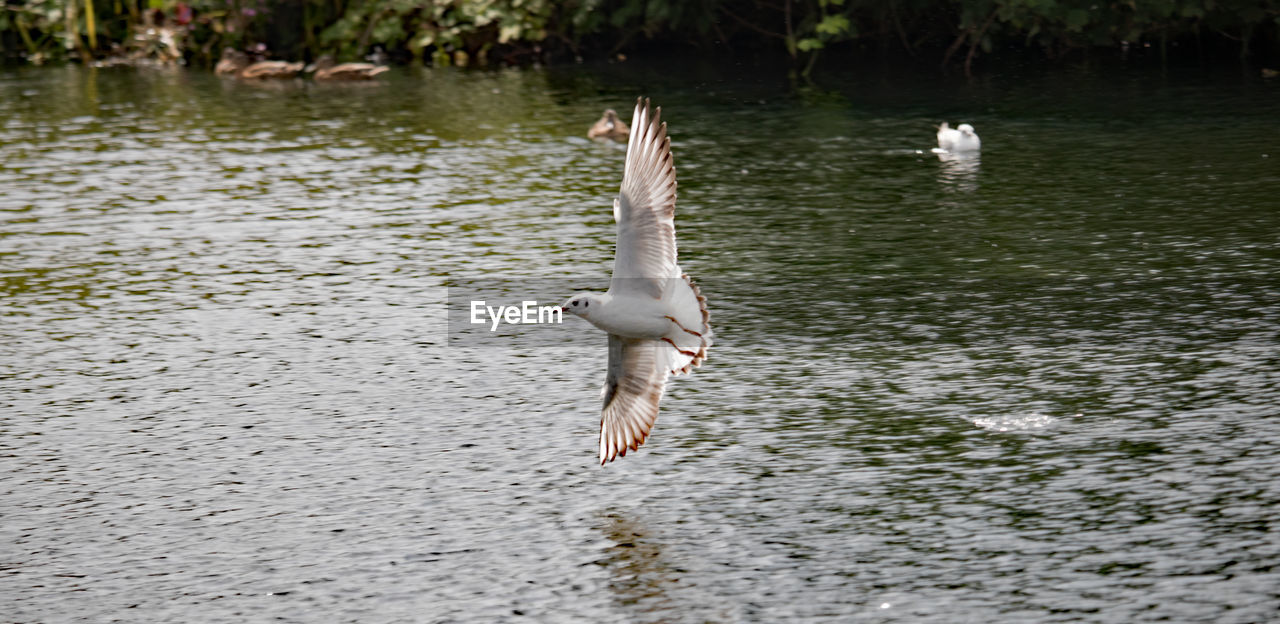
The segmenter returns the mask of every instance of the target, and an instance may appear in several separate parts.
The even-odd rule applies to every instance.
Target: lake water
[[[1261,622],[1280,611],[1280,151],[1275,137],[1280,85],[1243,72],[1063,71],[947,80],[915,71],[870,73],[795,87],[770,69],[632,64],[479,72],[396,68],[379,86],[243,85],[199,72],[25,68],[0,71],[0,615],[4,621],[715,622]],[[718,342],[704,368],[672,381],[648,445],[603,469],[595,463],[605,337],[576,318],[557,328],[507,327],[497,337],[465,332],[445,312],[465,285],[556,304],[576,290],[606,288],[613,255],[612,201],[625,152],[583,138],[606,106],[628,118],[636,95],[652,96],[669,122],[680,186],[677,218],[682,264],[708,295]],[[944,161],[932,153],[934,123],[973,123],[985,143],[980,160]]]

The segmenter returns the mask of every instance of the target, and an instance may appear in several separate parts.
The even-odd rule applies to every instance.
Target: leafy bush
[[[379,46],[401,60],[418,59],[437,64],[509,63],[586,55],[614,55],[652,42],[784,55],[806,72],[821,55],[839,50],[876,48],[970,67],[975,58],[1004,49],[1039,52],[1051,59],[1095,48],[1165,50],[1176,42],[1194,43],[1196,48],[1276,58],[1280,27],[1280,5],[1269,0],[926,0],[291,0],[8,0],[0,16],[0,49],[6,57],[33,61],[97,58],[136,49],[142,33],[158,24],[186,36],[183,54],[189,62],[212,63],[223,46],[249,48],[263,43],[271,55],[303,59],[334,52],[340,59],[355,59]]]

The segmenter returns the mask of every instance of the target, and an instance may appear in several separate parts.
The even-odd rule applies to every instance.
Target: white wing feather
[[[670,347],[658,341],[623,338],[610,333],[609,342],[608,373],[602,391],[603,404],[600,429],[599,456],[602,465],[631,450],[635,450],[645,442],[657,418],[659,405],[668,375]]]
[[[650,114],[649,100],[638,100],[633,115],[621,189],[614,203],[614,213],[618,231],[614,270],[610,292],[628,294],[644,293],[660,299],[668,279],[680,278],[675,237],[674,212],[676,197],[676,176],[665,124],[660,122],[660,107]]]
[[[938,147],[943,150],[950,151],[953,149],[960,136],[960,132],[955,129],[951,129],[947,123],[943,121],[938,130],[937,135]]]

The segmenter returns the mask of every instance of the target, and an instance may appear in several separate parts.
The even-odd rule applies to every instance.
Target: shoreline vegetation
[[[1089,0],[603,0],[6,0],[0,15],[0,53],[6,63],[173,64],[212,67],[225,47],[243,50],[261,59],[311,61],[328,54],[338,59],[443,66],[503,66],[615,59],[659,49],[711,56],[729,54],[787,61],[796,73],[807,75],[817,65],[855,59],[908,60],[970,75],[986,60],[1012,54],[1054,63],[1093,58],[1162,63],[1173,60],[1236,61],[1265,69],[1280,64],[1280,3],[1273,0],[1134,0],[1115,2]]]

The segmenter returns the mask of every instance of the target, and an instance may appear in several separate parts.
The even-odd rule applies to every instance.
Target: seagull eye
[[[589,301],[584,301],[583,306],[584,308],[589,306]]]

